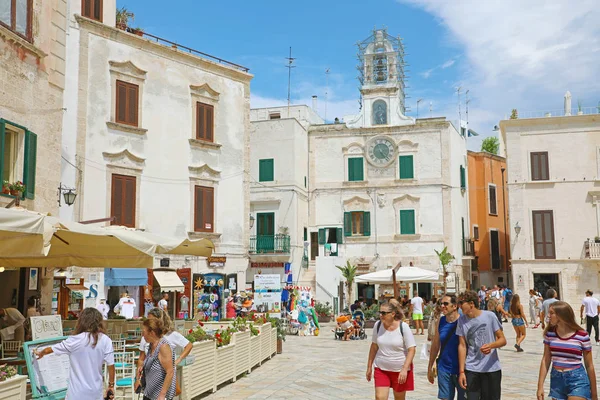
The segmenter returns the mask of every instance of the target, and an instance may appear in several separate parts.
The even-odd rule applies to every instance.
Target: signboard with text
[[[48,316],[35,316],[31,317],[31,321],[32,337],[33,340],[47,339],[59,337],[63,337],[63,332],[61,315],[50,315]]]
[[[254,276],[254,291],[269,290],[281,290],[281,275],[277,274],[258,274]]]

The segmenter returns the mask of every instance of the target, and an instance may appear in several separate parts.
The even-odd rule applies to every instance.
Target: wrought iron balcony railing
[[[250,248],[249,252],[252,254],[290,254],[290,235],[277,234],[275,235],[258,235],[250,237]]]
[[[470,238],[464,238],[463,241],[463,255],[466,256],[474,256],[475,254],[474,245],[474,241]]]

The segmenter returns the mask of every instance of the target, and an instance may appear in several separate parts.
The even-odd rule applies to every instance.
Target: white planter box
[[[260,332],[259,335],[251,337],[250,342],[250,362],[249,366],[251,370],[251,368],[257,365],[261,362],[261,340],[262,338]]]
[[[259,328],[261,333],[260,332],[261,342],[261,353],[260,360],[261,362],[271,357],[271,323],[266,323]]]
[[[0,400],[26,400],[26,396],[27,376],[17,375],[3,382],[0,382]]]
[[[216,385],[226,382],[235,378],[234,354],[235,348],[235,344],[228,344],[230,345],[216,348],[216,361],[215,365]]]
[[[275,326],[271,331],[271,355],[275,355],[277,352],[277,329]]]
[[[209,341],[197,342],[193,344],[193,351],[189,354],[195,356],[196,360],[193,364],[182,368],[182,376],[181,386],[182,392],[180,396],[180,400],[190,400],[195,397],[210,390],[216,391],[215,371],[216,359],[216,343],[212,340]]]
[[[250,370],[250,338],[251,334],[249,330],[245,332],[238,332],[233,334],[233,340],[235,344],[234,358],[235,360],[235,375],[236,377],[241,374]]]

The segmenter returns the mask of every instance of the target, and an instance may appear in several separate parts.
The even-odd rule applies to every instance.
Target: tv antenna
[[[325,123],[327,120],[327,111],[328,95],[328,91],[329,89],[328,84],[329,80],[330,68],[326,68],[325,72],[326,76],[326,85],[325,98],[325,102],[324,117]]]
[[[288,61],[288,65],[285,67],[288,68],[288,94],[287,98],[288,112],[288,116],[289,118],[291,95],[291,69],[296,67],[293,64],[295,60],[296,59],[292,57],[292,48],[290,45],[289,52],[289,57],[285,57]]]

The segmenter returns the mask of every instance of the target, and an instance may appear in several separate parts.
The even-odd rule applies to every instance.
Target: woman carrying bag
[[[142,333],[145,340],[149,345],[148,352],[144,361],[143,368],[143,383],[146,385],[142,385],[142,376],[138,374],[136,382],[136,392],[139,392],[139,387],[143,388],[144,400],[172,400],[176,394],[175,371],[175,354],[171,346],[163,335],[163,321],[156,319],[148,319],[143,322],[142,329]]]

